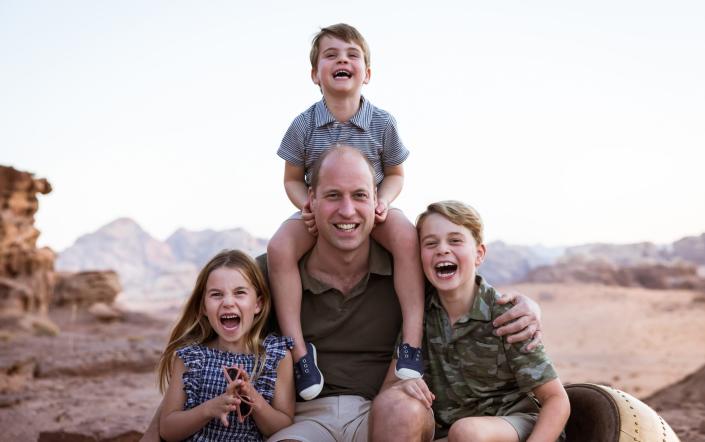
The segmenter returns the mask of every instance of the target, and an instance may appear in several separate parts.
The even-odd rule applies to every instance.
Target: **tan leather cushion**
[[[668,424],[651,408],[639,400],[628,394],[610,387],[593,384],[571,384],[565,386],[571,405],[571,415],[566,426],[567,442],[635,442],[680,442],[678,438]]]

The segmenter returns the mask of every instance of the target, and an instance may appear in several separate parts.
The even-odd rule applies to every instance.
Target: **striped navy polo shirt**
[[[384,166],[397,166],[404,162],[410,153],[402,142],[398,132],[395,119],[387,112],[376,107],[363,97],[361,97],[361,104],[357,113],[346,123],[337,122],[325,105],[324,100],[319,101],[295,118],[285,135],[277,152],[280,157],[294,165],[304,167],[306,184],[310,183],[310,169],[322,152],[331,147],[345,145],[357,148],[368,158],[375,171],[375,181],[378,186],[384,177]]]

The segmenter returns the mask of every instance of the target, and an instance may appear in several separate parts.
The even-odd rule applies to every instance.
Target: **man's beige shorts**
[[[368,419],[371,402],[360,396],[344,395],[316,399],[306,402],[296,402],[294,424],[281,430],[270,437],[267,442],[274,442],[289,439],[304,442],[360,442],[368,440]]]

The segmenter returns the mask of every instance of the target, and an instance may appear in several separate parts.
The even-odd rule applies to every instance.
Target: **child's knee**
[[[282,232],[277,232],[269,241],[267,245],[267,256],[269,265],[276,265],[289,262],[293,260],[295,263],[296,259],[290,246],[291,242]]]
[[[457,421],[450,427],[448,435],[448,442],[454,442],[467,441],[480,442],[484,441],[486,433],[482,431],[482,428],[477,421],[471,418],[465,418]]]

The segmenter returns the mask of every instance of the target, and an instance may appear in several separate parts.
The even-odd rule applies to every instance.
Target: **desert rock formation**
[[[540,283],[597,283],[612,286],[635,287],[641,287],[653,289],[681,289],[705,291],[705,281],[695,264],[681,261],[662,263],[657,262],[653,263],[644,262],[637,264],[622,266],[606,259],[592,258],[587,258],[580,256],[573,256],[559,260],[555,265],[537,267],[532,270],[525,276],[525,281]]]
[[[35,179],[33,174],[16,170],[11,167],[0,166],[0,316],[5,318],[22,316],[27,313],[45,315],[48,311],[54,282],[53,278],[54,254],[49,248],[37,249],[36,242],[40,232],[34,226],[34,216],[38,209],[37,194],[48,194],[52,189],[47,179]]]
[[[96,303],[112,304],[122,289],[117,273],[111,270],[107,271],[86,271],[74,273],[60,272],[56,273],[56,284],[52,304],[57,306],[74,305],[85,307],[90,306]]]

